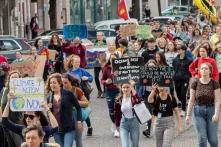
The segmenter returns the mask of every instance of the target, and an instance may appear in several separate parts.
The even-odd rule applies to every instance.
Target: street
[[[93,80],[93,85],[94,89],[91,96],[91,104],[92,112],[90,116],[93,128],[93,136],[91,137],[87,137],[86,135],[87,129],[86,124],[84,124],[85,128],[84,130],[83,141],[84,147],[119,147],[121,146],[120,142],[120,138],[114,138],[113,133],[111,133],[111,122],[108,114],[108,110],[107,106],[106,99],[100,99],[96,98],[97,93],[94,81]],[[197,138],[193,126],[189,127],[185,127],[185,131],[180,135],[176,137],[173,143],[173,147],[196,147],[197,145]],[[153,134],[151,134],[151,138],[147,138],[143,136],[142,131],[146,128],[145,126],[141,126],[140,133],[141,131],[140,140],[140,147],[155,147],[155,139],[153,138]],[[221,129],[219,126],[219,140],[221,140]],[[89,70],[91,74],[92,72],[93,74],[93,70]],[[219,143],[219,147],[221,147],[221,143]]]

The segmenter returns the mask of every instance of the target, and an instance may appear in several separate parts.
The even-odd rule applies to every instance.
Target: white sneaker
[[[180,115],[182,117],[186,116],[185,115],[185,111],[181,110]]]
[[[114,137],[118,138],[120,135],[118,130],[115,130],[114,133]]]
[[[112,133],[114,133],[116,128],[114,123],[113,122],[110,129]]]

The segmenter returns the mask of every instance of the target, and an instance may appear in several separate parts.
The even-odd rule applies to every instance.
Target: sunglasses
[[[33,115],[24,114],[24,115],[25,120],[28,116],[31,120],[33,120],[35,116]]]

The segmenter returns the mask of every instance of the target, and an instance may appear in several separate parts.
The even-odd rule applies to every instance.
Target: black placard
[[[141,71],[140,80],[141,85],[153,86],[152,85],[152,83],[156,83],[159,85],[157,86],[169,87],[173,82],[173,78],[174,72],[173,67],[166,66],[164,67],[143,67],[145,66],[141,67]]]
[[[112,65],[114,74],[115,75],[113,81],[114,79],[114,83],[119,84],[124,83],[130,80],[134,80],[135,82],[139,82],[140,76],[140,67],[144,65],[142,57],[128,57],[130,58],[125,58],[115,59],[112,61]]]

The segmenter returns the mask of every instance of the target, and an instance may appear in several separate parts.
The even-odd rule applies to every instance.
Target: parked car
[[[174,16],[163,16],[155,17],[154,16],[153,21],[157,21],[161,24],[166,24],[170,21],[180,21],[185,17],[178,15]]]
[[[24,54],[30,53],[31,47],[26,41],[24,38],[19,38],[12,36],[7,35],[4,35],[0,36],[0,54],[3,55],[8,58],[8,61],[11,62],[15,59],[15,55],[16,51],[20,51],[23,55]]]
[[[129,20],[126,20],[126,21],[122,19],[118,19],[108,20],[98,22],[94,24],[96,30],[102,30],[106,29],[115,31],[114,30],[114,28],[118,25],[134,24],[138,25],[138,23],[137,19],[133,19],[133,18]]]
[[[161,14],[164,16],[173,15],[182,15],[187,16],[189,13],[190,12],[188,6],[169,6],[167,9],[163,10]]]

